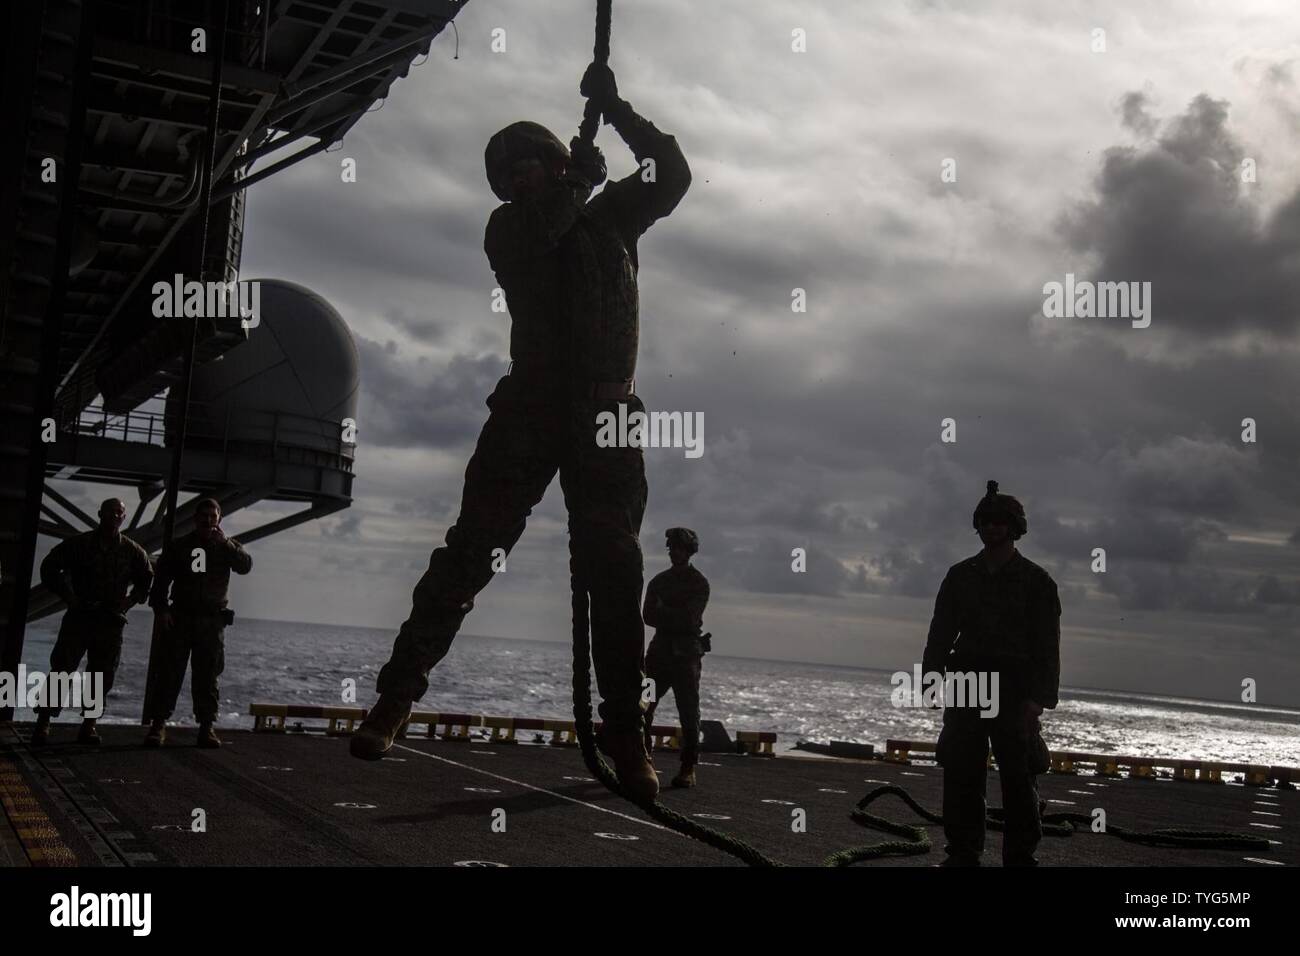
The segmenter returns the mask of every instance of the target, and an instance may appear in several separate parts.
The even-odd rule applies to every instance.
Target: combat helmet
[[[491,137],[485,151],[485,167],[488,180],[495,195],[503,201],[510,201],[509,175],[512,164],[521,159],[537,158],[548,164],[556,159],[570,160],[570,152],[560,139],[544,126],[530,121],[520,121],[503,128]]]
[[[690,529],[681,527],[677,527],[666,530],[666,546],[670,548],[679,547],[684,549],[690,554],[696,554],[699,549],[699,539],[697,533]]]
[[[1015,540],[1027,533],[1027,521],[1024,507],[1015,497],[998,493],[998,482],[990,479],[986,485],[987,490],[985,495],[976,506],[973,517],[973,526],[978,532],[983,516],[988,515],[1000,515],[1006,518],[1011,531],[1012,539]]]

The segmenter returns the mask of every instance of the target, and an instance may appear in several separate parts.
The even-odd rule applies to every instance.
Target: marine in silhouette
[[[106,698],[113,685],[121,654],[128,608],[147,599],[154,572],[148,555],[142,547],[119,532],[126,515],[126,505],[117,497],[101,503],[98,528],[60,542],[47,555],[40,565],[41,582],[54,594],[63,599],[67,606],[51,655],[50,672],[70,673],[78,669],[83,656],[87,659],[87,673],[103,674],[102,695]],[[31,744],[38,745],[47,742],[49,723],[61,710],[60,706],[38,709]],[[93,745],[100,744],[95,718],[84,716],[77,742]]]
[[[700,682],[703,656],[710,648],[710,635],[703,634],[702,619],[709,597],[709,585],[703,574],[689,562],[699,548],[699,538],[693,530],[673,527],[666,532],[666,542],[672,567],[654,577],[647,588],[643,608],[644,622],[657,629],[646,653],[646,676],[653,681],[654,697],[645,714],[647,749],[650,744],[650,726],[659,700],[671,690],[675,697],[682,731],[681,770],[671,783],[676,787],[696,786],[695,770],[698,760],[700,725]]]
[[[1039,732],[1039,715],[1058,704],[1060,619],[1061,607],[1055,582],[1045,570],[1022,555],[1013,544],[1028,531],[1025,510],[1016,498],[998,492],[998,482],[988,481],[986,494],[976,507],[972,521],[984,546],[982,552],[951,567],[938,594],[923,659],[924,672],[995,672],[999,674],[998,716],[983,718],[978,707],[950,705],[945,711],[936,757],[944,769],[943,812],[947,857],[943,865],[978,865],[985,839],[987,761],[990,743],[999,768],[1005,819],[1003,865],[1036,865],[1034,853],[1042,834],[1035,774],[1047,771],[1046,750]]]
[[[219,708],[219,678],[224,669],[224,629],[234,618],[228,607],[228,589],[231,570],[240,575],[250,573],[253,559],[237,540],[227,537],[220,527],[221,512],[219,503],[210,498],[201,500],[195,511],[195,529],[166,545],[157,563],[150,603],[164,637],[152,712],[144,715],[151,723],[144,742],[146,746],[161,746],[165,739],[165,723],[172,715],[189,666],[192,670],[191,689],[195,717],[199,724],[197,746],[211,748],[222,746],[214,730]],[[198,562],[198,550],[203,552],[201,566]]]
[[[675,140],[638,115],[618,94],[612,71],[594,63],[583,77],[581,92],[596,102],[642,166],[589,200],[592,191],[606,176],[600,151],[575,138],[572,153],[549,130],[533,122],[517,122],[493,135],[484,153],[487,179],[502,204],[490,216],[483,245],[511,313],[510,368],[487,401],[490,413],[467,468],[459,515],[414,590],[412,609],[378,678],[379,699],[352,740],[351,752],[362,759],[380,759],[428,687],[427,673],[445,656],[476,596],[493,577],[493,550],[509,552],[524,531],[526,519],[558,471],[568,511],[571,561],[589,584],[592,644],[603,725],[599,742],[633,799],[652,799],[659,786],[643,745],[640,700],[644,630],[639,610],[644,568],[638,538],[647,496],[643,455],[639,447],[598,448],[595,441],[597,415],[626,403],[629,413],[645,409],[633,391],[638,341],[637,241],[650,225],[674,209],[690,185],[690,170]]]

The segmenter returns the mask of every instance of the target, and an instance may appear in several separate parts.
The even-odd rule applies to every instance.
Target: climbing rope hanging
[[[673,830],[738,858],[751,866],[774,867],[784,865],[744,841],[701,824],[663,805],[658,799],[648,804],[632,800],[623,790],[614,772],[603,760],[596,747],[591,708],[591,667],[589,583],[582,567],[586,541],[574,548],[572,535],[587,533],[581,525],[571,529],[570,559],[573,643],[573,681],[575,726],[584,763],[595,778],[611,791],[640,807],[648,816]],[[886,784],[871,791],[859,801],[849,817],[862,826],[905,838],[841,850],[823,859],[822,866],[842,866],[888,856],[922,855],[930,852],[933,846],[924,827],[895,822],[866,811],[867,807],[882,796],[896,795],[929,823],[942,824],[942,817],[922,807],[901,787]],[[1155,846],[1268,851],[1267,840],[1243,833],[1173,829],[1130,831],[1111,824],[1104,833],[1131,842]],[[593,62],[602,65],[609,63],[613,0],[597,0],[596,32]],[[1090,826],[1092,818],[1082,814],[1041,814],[1044,836],[1068,837],[1074,833],[1076,824]],[[577,413],[570,415],[577,468],[577,498],[585,501],[583,458],[588,431]],[[593,99],[587,99],[578,137],[588,145],[593,145],[602,113]],[[986,824],[992,829],[1002,829],[1002,810],[989,808]]]
[[[613,792],[636,804],[651,817],[674,830],[735,856],[752,866],[773,866],[780,865],[746,843],[702,825],[656,801],[649,805],[635,802],[623,791],[615,774],[603,760],[596,747],[591,708],[590,670],[591,664],[589,606],[589,583],[582,565],[589,550],[585,541],[574,542],[574,536],[584,536],[588,531],[579,520],[570,530],[570,558],[573,640],[573,677],[575,725],[584,762],[591,774]],[[583,462],[586,444],[590,437],[590,422],[583,420],[580,409],[570,414],[570,428],[577,473],[577,497],[580,509],[585,499],[585,471]],[[594,52],[594,63],[607,65],[610,52],[611,17],[612,0],[597,0],[596,38]],[[600,108],[588,98],[578,136],[589,145],[593,144],[600,120]],[[571,354],[576,354],[575,330],[570,326]]]
[[[609,60],[612,16],[612,0],[597,0],[596,34],[593,58],[593,62],[600,65],[607,65]],[[599,127],[600,109],[596,103],[588,99],[585,106],[584,115],[579,128],[579,138],[588,145],[593,144]]]

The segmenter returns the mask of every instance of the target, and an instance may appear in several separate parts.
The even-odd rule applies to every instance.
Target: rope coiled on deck
[[[883,785],[869,792],[857,805],[849,817],[864,827],[906,837],[905,841],[896,841],[839,851],[826,859],[824,865],[843,866],[864,860],[893,855],[918,855],[930,852],[932,844],[924,828],[900,823],[867,812],[866,807],[881,797],[891,795],[899,797],[921,817],[932,824],[943,824],[943,817],[921,806],[901,786]],[[1269,851],[1268,839],[1238,832],[1168,828],[1143,831],[1108,824],[1103,833],[1131,843],[1167,848],[1220,849]],[[1091,829],[1092,817],[1086,814],[1065,812],[1040,813],[1044,836],[1067,837],[1074,835],[1077,825]],[[1005,816],[1003,808],[988,808],[985,825],[999,831],[1004,830]]]

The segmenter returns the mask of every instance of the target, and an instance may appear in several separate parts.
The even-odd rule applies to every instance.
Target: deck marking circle
[[[846,794],[849,792],[841,789],[827,788],[819,788],[818,792],[838,794]]]
[[[686,839],[692,838],[662,825],[573,797],[569,795],[554,791],[444,757],[402,745],[393,745],[416,755],[444,763],[554,797],[558,799],[577,804],[599,812],[610,814],[639,825],[646,826]]]
[[[495,756],[498,754],[494,751],[474,750],[470,753],[481,755],[488,755]]]
[[[339,802],[334,804],[335,807],[351,809],[373,809],[377,808],[377,805],[367,803],[347,802]]]
[[[722,764],[700,761],[697,763],[701,766],[718,767],[722,766]]]
[[[491,788],[469,787],[465,787],[464,790],[468,792],[476,793],[497,794],[502,792],[500,790]]]
[[[763,799],[761,802],[768,804],[776,804],[788,806],[795,806],[796,804],[792,801],[777,799]]]
[[[493,861],[475,860],[467,860],[465,861],[457,861],[452,865],[460,867],[492,867],[507,868],[508,864]]]
[[[593,835],[600,838],[623,841],[638,841],[640,837],[629,834],[623,834],[608,832],[597,832]]]
[[[164,824],[162,825],[153,825],[150,829],[157,830],[174,830],[185,831],[191,828],[182,824]]]
[[[129,780],[122,778],[100,778],[97,782],[105,784],[140,784],[141,780]]]
[[[567,775],[562,778],[570,781],[589,782],[596,782],[593,778]]]
[[[905,776],[920,777],[924,777],[925,775],[920,773],[907,771],[900,771],[901,775]]]
[[[1259,858],[1243,857],[1242,859],[1249,862],[1272,865],[1281,865],[1285,866],[1286,864],[1280,861],[1271,860]]]
[[[705,813],[696,813],[691,815],[700,819],[717,820],[729,820],[732,818],[728,815]]]
[[[261,765],[257,768],[260,770],[287,772],[294,770],[291,767],[268,765]]]

